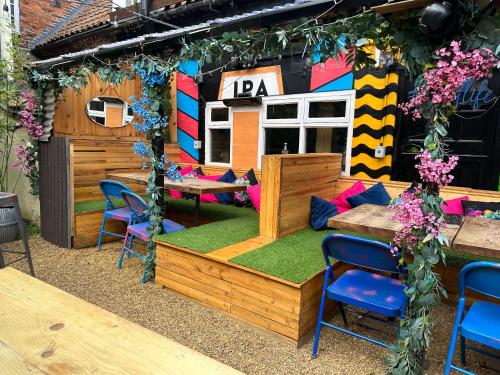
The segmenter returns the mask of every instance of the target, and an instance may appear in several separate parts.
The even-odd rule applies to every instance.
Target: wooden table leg
[[[200,207],[200,195],[198,194],[196,195],[195,196],[195,210],[194,221],[194,225],[195,227],[199,225]]]

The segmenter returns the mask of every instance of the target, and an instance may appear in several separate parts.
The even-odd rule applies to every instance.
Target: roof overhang
[[[103,44],[93,48],[71,53],[64,54],[51,58],[32,62],[33,68],[40,68],[64,65],[77,63],[89,56],[93,56],[111,54],[140,46],[142,47],[156,43],[175,40],[179,38],[192,36],[195,37],[204,32],[218,28],[232,26],[264,17],[268,17],[290,12],[302,10],[308,8],[331,4],[333,6],[335,2],[340,3],[338,0],[296,0],[294,2],[241,14],[229,17],[217,18],[206,22],[177,29],[156,33],[147,34],[137,37],[121,41],[111,43]]]

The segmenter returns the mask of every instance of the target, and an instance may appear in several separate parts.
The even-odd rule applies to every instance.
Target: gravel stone
[[[205,306],[153,283],[141,284],[139,280],[142,273],[142,264],[137,258],[125,259],[121,272],[116,269],[121,246],[119,242],[104,244],[99,252],[96,247],[83,249],[63,249],[53,245],[38,236],[30,237],[30,244],[36,275],[41,280],[189,347],[247,374],[309,374],[313,375],[332,374],[384,374],[383,361],[388,352],[382,348],[329,329],[322,329],[318,359],[311,359],[312,338],[298,349],[288,341]],[[434,313],[435,323],[432,345],[427,357],[429,365],[428,374],[442,374],[454,317],[455,305],[442,304]],[[469,368],[478,374],[493,374],[498,372],[487,370],[484,366],[500,369],[500,365],[468,350],[467,357]],[[353,330],[387,341],[392,341],[395,336],[393,327],[377,326],[385,328],[385,333],[354,323],[350,325]],[[1,246],[19,250],[23,247],[19,241]],[[28,273],[26,262],[20,261],[13,266],[18,269]],[[349,320],[355,322],[357,318],[348,316]],[[338,314],[334,320],[340,324]],[[5,255],[7,261],[11,255]]]

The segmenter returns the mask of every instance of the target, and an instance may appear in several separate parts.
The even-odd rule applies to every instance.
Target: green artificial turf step
[[[204,204],[202,203],[200,207],[200,217],[211,219],[213,222],[195,227],[190,228],[177,232],[169,234],[163,234],[156,237],[156,240],[185,248],[205,254],[236,243],[248,240],[259,235],[259,217],[254,208],[238,207],[233,205],[211,204]],[[173,208],[194,213],[194,201],[180,200],[175,200],[168,203]]]
[[[382,240],[371,236],[366,236],[347,231],[336,230],[314,231],[311,227],[277,240],[267,245],[235,257],[228,260],[242,266],[265,273],[295,283],[301,283],[325,269],[325,263],[321,248],[321,242],[329,233],[339,233],[378,240]],[[487,258],[456,252],[452,250],[445,250],[447,264],[462,266],[474,261],[487,260],[492,260]]]

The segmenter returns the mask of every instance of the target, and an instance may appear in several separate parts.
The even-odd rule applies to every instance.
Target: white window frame
[[[342,175],[350,175],[351,157],[353,126],[355,94],[355,90],[342,90],[329,92],[297,94],[284,96],[263,97],[263,102],[259,127],[258,168],[261,169],[261,161],[264,154],[265,142],[265,130],[268,128],[299,128],[299,154],[306,154],[306,130],[309,128],[347,128],[347,139],[344,170],[342,171]],[[319,101],[346,101],[346,112],[344,117],[324,118],[309,118],[309,103]],[[277,104],[295,103],[298,103],[298,119],[276,119],[268,120],[266,117],[268,105]]]
[[[228,167],[232,166],[233,139],[232,118],[232,108],[224,105],[222,101],[217,101],[213,102],[207,102],[205,109],[205,164],[210,165]],[[216,130],[219,129],[230,129],[229,158],[229,163],[212,162],[212,155],[211,151],[212,139],[211,130]],[[222,109],[220,108],[228,109],[228,121],[211,121],[211,111],[214,109]]]

